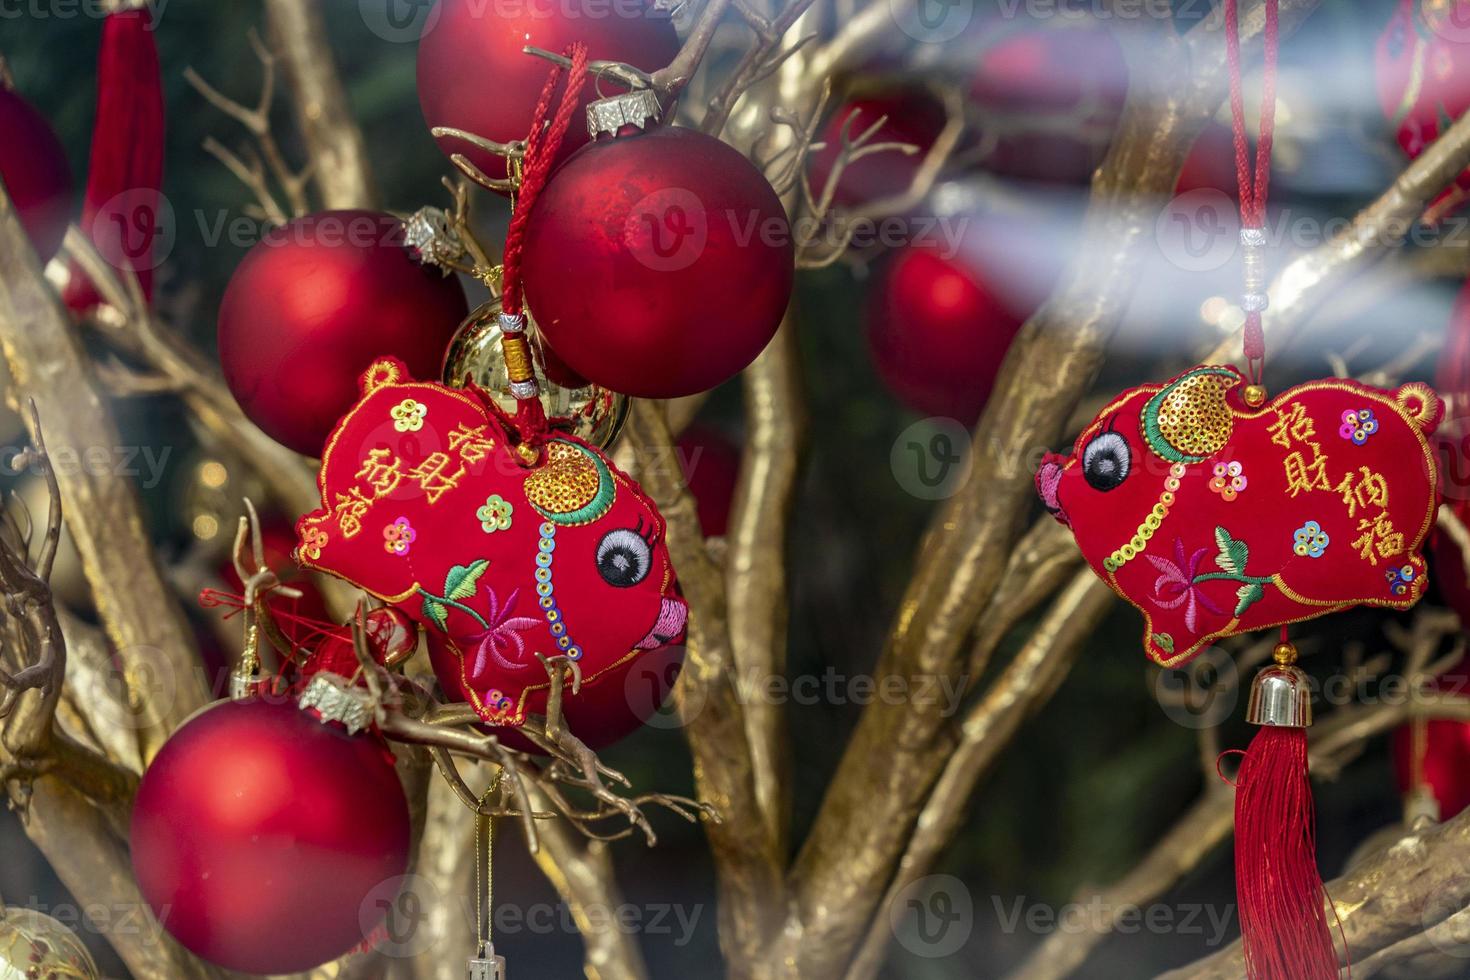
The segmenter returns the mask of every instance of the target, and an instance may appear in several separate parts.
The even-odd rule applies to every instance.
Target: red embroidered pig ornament
[[[384,358],[363,375],[361,399],[337,425],[323,453],[319,481],[324,505],[297,522],[299,563],[333,574],[397,606],[432,633],[435,670],[448,696],[467,700],[488,724],[517,726],[545,708],[549,674],[535,656],[566,656],[579,663],[583,679],[578,712],[619,717],[629,710],[625,678],[640,654],[682,641],[686,614],[665,543],[663,519],[641,488],[592,447],[573,436],[554,435],[543,448],[543,459],[529,468],[518,461],[510,427],[477,392],[409,380],[402,363]]]
[[[1418,601],[1427,585],[1421,549],[1438,506],[1438,474],[1430,437],[1442,415],[1442,401],[1426,385],[1409,384],[1390,392],[1348,380],[1329,379],[1298,385],[1256,409],[1244,402],[1245,379],[1235,368],[1206,366],[1186,372],[1167,384],[1138,386],[1112,401],[1080,435],[1070,458],[1048,453],[1036,476],[1037,489],[1050,513],[1072,529],[1083,556],[1098,575],[1144,614],[1146,655],[1163,666],[1178,666],[1220,637],[1306,620],[1358,605],[1406,608]]]

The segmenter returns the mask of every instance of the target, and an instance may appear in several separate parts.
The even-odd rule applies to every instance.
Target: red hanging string
[[[1230,84],[1230,97],[1241,223],[1242,229],[1264,230],[1275,120],[1277,59],[1279,44],[1279,0],[1266,0],[1265,7],[1263,80],[1259,130],[1253,168],[1250,156],[1245,121],[1238,10],[1238,0],[1224,0],[1224,12],[1227,56]],[[1265,342],[1261,310],[1247,310],[1244,328],[1243,348],[1248,370],[1254,382],[1260,383],[1265,353]]]
[[[507,234],[503,260],[502,293],[502,309],[506,314],[523,313],[523,290],[520,273],[526,225],[535,202],[546,182],[556,155],[579,101],[579,94],[586,78],[588,58],[586,43],[575,42],[564,52],[571,62],[570,69],[554,66],[540,96],[523,158],[521,182]],[[567,83],[550,125],[545,124],[563,70],[568,73]]]

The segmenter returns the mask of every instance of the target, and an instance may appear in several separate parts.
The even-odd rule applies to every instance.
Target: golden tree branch
[[[60,493],[67,512],[89,517],[70,526],[100,616],[125,667],[140,708],[140,743],[149,757],[171,730],[209,697],[192,639],[156,562],[136,491],[114,460],[120,437],[92,380],[87,359],[57,299],[47,283],[7,197],[0,195],[0,252],[10,257],[0,270],[0,342],[18,392],[34,400],[47,427],[53,464],[65,453],[65,464],[57,464]]]
[[[958,744],[924,805],[913,834],[847,976],[848,980],[871,980],[881,969],[891,934],[888,912],[907,887],[928,873],[961,826],[976,785],[989,770],[1025,720],[1047,701],[1063,680],[1103,616],[1111,608],[1114,595],[1088,567],[1074,575],[1020,651],[962,722]]]
[[[265,4],[273,41],[284,62],[297,123],[305,140],[315,182],[328,209],[373,207],[375,197],[365,141],[349,106],[326,35],[325,19],[320,4],[309,0],[266,0]]]
[[[695,762],[695,775],[700,797],[717,808],[724,819],[718,824],[705,823],[719,878],[721,943],[733,976],[744,976],[745,964],[756,964],[780,915],[782,857],[769,834],[756,797],[754,772],[730,640],[724,574],[707,553],[692,499],[675,467],[655,465],[642,467],[641,481],[667,521],[667,543],[690,609],[687,659],[674,693]],[[660,450],[672,443],[660,406],[641,399],[634,402],[623,438],[644,458],[661,460]]]
[[[617,927],[609,914],[624,903],[619,891],[608,845],[598,840],[583,841],[558,821],[547,821],[537,828],[542,846],[534,855],[538,866],[569,908],[584,942],[584,975],[590,980],[642,980],[648,975],[635,936]],[[546,800],[534,788],[530,794],[533,805],[544,809]]]

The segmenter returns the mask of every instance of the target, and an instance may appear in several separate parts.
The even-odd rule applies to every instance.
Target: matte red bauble
[[[1470,723],[1443,719],[1433,719],[1426,722],[1424,753],[1422,759],[1422,780],[1439,804],[1441,821],[1447,821],[1470,806]],[[1396,783],[1401,794],[1411,790],[1414,773],[1412,754],[1414,750],[1411,726],[1403,726],[1393,732],[1392,745]],[[1452,668],[1435,680],[1434,691],[1470,697],[1470,660]]]
[[[72,213],[72,176],[62,145],[42,115],[19,95],[0,86],[0,178],[39,259],[44,264],[58,252]]]
[[[688,488],[696,502],[698,518],[704,535],[708,537],[723,536],[727,531],[741,460],[740,450],[724,433],[712,427],[696,423],[688,427],[678,439],[676,445],[680,466]]]
[[[638,1],[609,6],[604,0],[565,0],[557,4],[521,3],[490,3],[485,0],[440,0],[426,22],[418,53],[417,81],[420,106],[428,127],[454,127],[501,143],[525,139],[531,128],[533,115],[551,63],[523,52],[526,45],[561,53],[573,40],[587,43],[590,59],[622,62],[651,73],[672,61],[680,45],[669,17],[652,12],[630,17]],[[444,154],[462,153],[493,179],[507,176],[502,158],[446,136],[437,140]],[[560,150],[559,159],[564,159],[588,139],[580,124],[586,104],[593,98],[593,87],[589,85]]]
[[[553,174],[530,215],[525,236],[524,278],[527,303],[548,344],[572,371],[603,387],[638,397],[670,398],[711,389],[746,367],[771,340],[786,309],[793,284],[794,244],[785,213],[770,184],[742,154],[722,141],[692,130],[670,126],[603,139],[583,148]]]
[[[591,682],[584,681],[579,692],[564,694],[563,714],[568,730],[592,749],[599,749],[617,742],[636,731],[658,712],[670,693],[683,665],[685,646],[677,645],[650,650],[638,657],[628,658],[600,675]],[[452,700],[463,700],[462,656],[455,653],[435,630],[424,630],[428,653],[441,687]],[[546,753],[513,726],[482,726],[510,748],[538,755]]]
[[[1175,195],[1179,196],[1197,190],[1213,190],[1234,198],[1237,192],[1237,177],[1234,167],[1234,146],[1232,133],[1225,125],[1211,121],[1192,144],[1181,169],[1175,188]]]
[[[166,930],[191,952],[221,967],[259,975],[305,971],[338,957],[362,943],[380,923],[384,913],[370,897],[386,883],[407,871],[409,852],[409,816],[406,800],[385,744],[371,735],[349,735],[339,726],[325,724],[288,701],[220,702],[191,719],[170,737],[144,775],[135,802],[131,826],[132,863],[143,896]]]
[[[1003,359],[1019,328],[1047,294],[1055,275],[1056,263],[1041,256],[1028,261],[1026,253],[1035,250],[1017,234],[1023,224],[973,220],[968,234],[954,255],[935,245],[906,247],[891,256],[871,287],[867,313],[868,339],[878,372],[890,389],[909,406],[928,415],[948,416],[968,425],[976,420],[988,399]]]
[[[833,114],[819,136],[824,148],[813,154],[809,163],[810,179],[814,196],[823,193],[842,148],[842,135],[845,128],[850,140],[862,135],[882,118],[883,122],[866,144],[901,143],[917,147],[913,154],[887,150],[864,156],[846,165],[839,176],[833,199],[838,205],[851,205],[902,193],[909,187],[947,122],[944,108],[926,91],[911,91],[849,101]]]
[[[1381,34],[1375,52],[1375,73],[1381,109],[1396,129],[1396,138],[1402,150],[1412,160],[1440,135],[1443,127],[1470,108],[1470,36],[1462,26],[1470,22],[1470,0],[1453,0],[1431,3],[1402,0]],[[1441,214],[1459,203],[1470,188],[1470,171],[1466,171],[1429,207],[1430,214]]]
[[[971,79],[969,95],[976,110],[983,147],[989,148],[982,161],[987,170],[1030,180],[1069,182],[1086,180],[1106,153],[1126,97],[1128,73],[1122,52],[1111,31],[1101,27],[1011,30],[1009,26],[984,43]]]
[[[306,216],[273,230],[250,250],[233,274],[221,305],[218,324],[219,355],[228,385],[244,412],[271,437],[303,454],[318,456],[331,429],[357,400],[359,375],[379,356],[396,356],[421,376],[435,376],[454,332],[469,310],[459,281],[418,263],[403,245],[404,225],[391,215],[369,211],[329,211]]]

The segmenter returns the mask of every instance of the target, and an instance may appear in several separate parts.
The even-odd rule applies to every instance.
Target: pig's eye
[[[647,576],[650,568],[650,544],[637,531],[625,528],[610,530],[601,540],[596,551],[596,561],[599,573],[608,584],[619,588],[635,586]]]
[[[1131,451],[1125,438],[1117,432],[1105,431],[1093,438],[1083,450],[1082,465],[1085,480],[1095,489],[1106,492],[1118,487],[1128,477],[1131,461]]]

